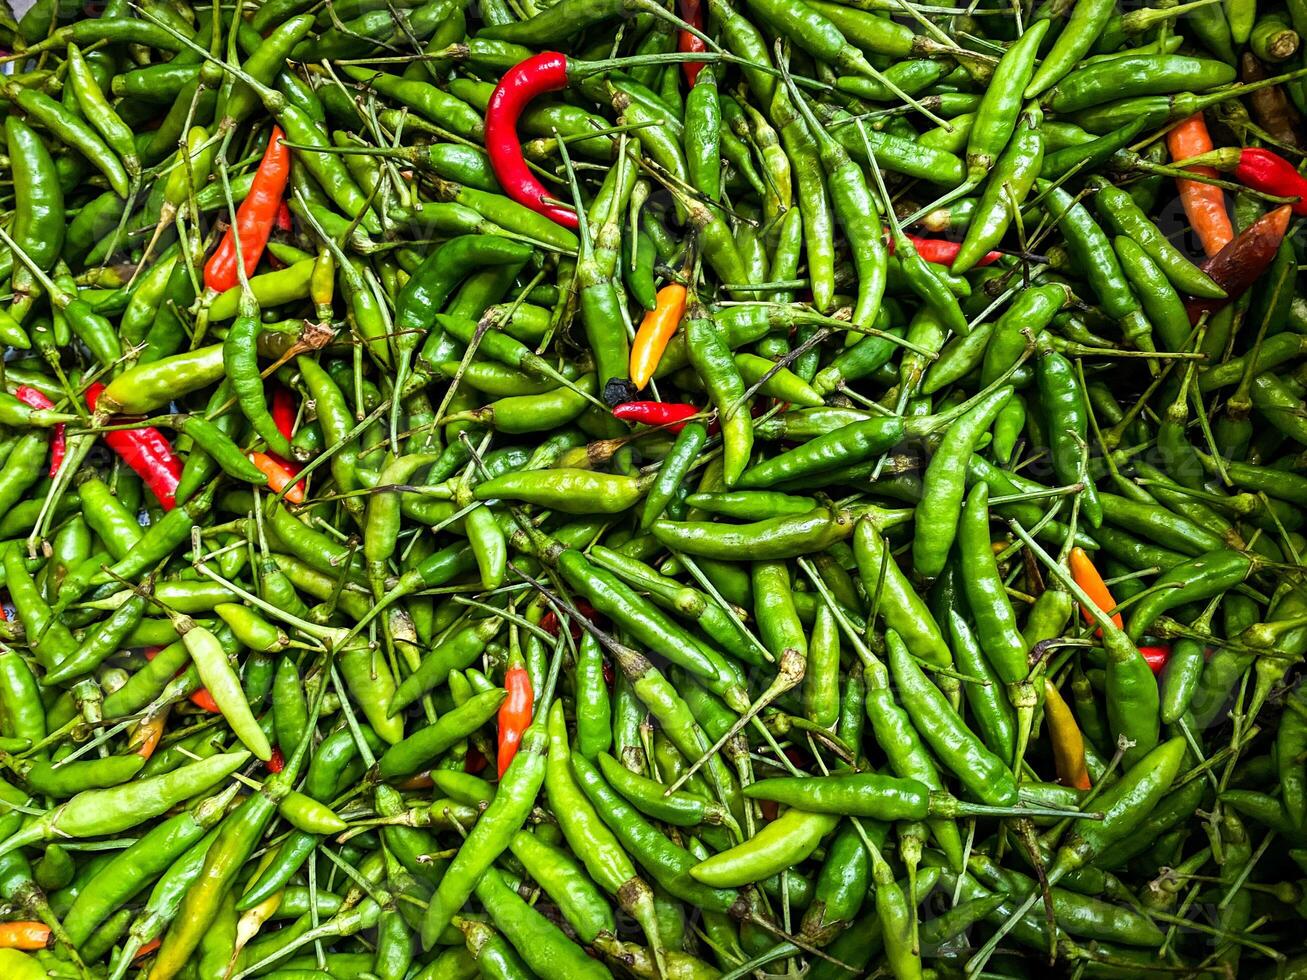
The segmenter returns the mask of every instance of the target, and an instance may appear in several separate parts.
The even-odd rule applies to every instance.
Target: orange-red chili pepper
[[[286,487],[285,499],[295,504],[303,503],[305,496],[303,482],[295,482],[295,474],[281,458],[269,453],[255,451],[248,454],[248,458],[267,478],[269,488],[275,493],[280,494]]]
[[[672,283],[659,290],[656,296],[656,304],[654,309],[646,313],[632,343],[630,359],[630,378],[638,390],[644,388],[652,378],[667,346],[681,321],[685,309],[687,293],[686,287],[678,283]]]
[[[1226,207],[1223,189],[1210,184],[1178,178],[1177,183],[1182,203],[1190,224],[1208,256],[1214,256],[1234,238],[1234,230]],[[1213,151],[1213,143],[1207,129],[1203,115],[1200,111],[1177,125],[1167,133],[1167,143],[1172,159],[1178,161]],[[1205,176],[1215,176],[1217,171],[1213,167],[1195,166],[1186,169]]]
[[[182,463],[175,455],[166,437],[155,427],[143,426],[135,429],[109,431],[104,433],[105,442],[143,481],[166,511],[175,507],[175,496],[182,470]],[[94,412],[100,395],[106,387],[103,383],[97,382],[87,389],[85,396],[88,407]]]
[[[34,951],[44,949],[51,944],[52,932],[50,927],[39,921],[14,921],[0,923],[0,948],[5,948]]]
[[[498,736],[497,755],[498,773],[501,780],[518,749],[524,732],[531,722],[534,697],[530,676],[520,655],[510,659],[505,676],[505,687],[507,695],[498,711]]]
[[[1083,736],[1072,712],[1051,680],[1045,678],[1045,696],[1044,713],[1050,738],[1055,767],[1060,782],[1077,789],[1088,790],[1091,785],[1087,769]]]
[[[228,230],[204,268],[205,287],[219,293],[238,285],[236,235],[240,235],[240,255],[246,276],[252,275],[261,257],[269,237],[278,220],[290,167],[290,150],[283,145],[283,133],[279,127],[274,126],[266,149],[247,195],[237,210],[234,226]]]
[[[1070,569],[1074,580],[1094,602],[1099,609],[1105,612],[1110,612],[1115,609],[1117,604],[1092,561],[1082,548],[1077,547],[1072,549],[1069,560]],[[1082,612],[1087,622],[1092,624],[1095,620],[1090,609],[1082,604]],[[1123,623],[1123,617],[1118,613],[1112,613],[1111,619],[1119,629]]]
[[[907,234],[906,236],[913,245],[920,257],[929,262],[951,266],[961,247],[961,241],[923,237]],[[979,267],[988,265],[998,260],[1003,253],[992,249],[975,265]],[[895,246],[894,240],[887,227],[886,232],[887,247],[890,254],[894,254]]]
[[[134,961],[142,959],[156,951],[160,946],[162,942],[161,938],[155,938],[143,944],[134,956]]]
[[[273,745],[270,757],[265,764],[270,773],[276,774],[282,771],[285,766],[285,761],[284,756],[279,747]]]
[[[51,458],[49,475],[52,479],[57,473],[66,455],[66,427],[62,422],[53,427],[51,442]],[[54,404],[43,392],[26,385],[20,385],[13,391],[16,398],[31,408],[50,410],[54,409]]]

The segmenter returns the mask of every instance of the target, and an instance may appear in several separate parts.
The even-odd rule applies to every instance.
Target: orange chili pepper
[[[238,284],[236,236],[240,235],[240,255],[246,277],[253,275],[271,233],[277,222],[290,169],[290,150],[282,144],[284,134],[280,128],[274,126],[250,190],[238,208],[232,228],[228,229],[216,250],[204,267],[204,281],[207,289],[217,292],[232,288]]]
[[[165,730],[169,710],[165,709],[141,720],[136,727],[131,737],[130,744],[136,746],[136,754],[147,760],[151,757],[158,745]]]
[[[34,951],[44,949],[51,943],[52,931],[46,924],[36,921],[14,921],[0,923],[0,948],[5,948]]]
[[[630,360],[630,376],[637,389],[643,389],[652,378],[667,346],[681,321],[686,303],[687,289],[679,283],[671,283],[657,292],[655,308],[646,313],[632,344]]]
[[[139,960],[153,953],[160,947],[162,940],[159,938],[155,938],[142,945],[133,958],[135,960]]]
[[[1210,184],[1177,178],[1177,184],[1182,203],[1191,226],[1201,242],[1207,256],[1213,256],[1234,238],[1234,231],[1226,206],[1223,189]],[[1207,153],[1215,149],[1201,111],[1176,125],[1167,134],[1168,149],[1173,160],[1181,160]],[[1187,169],[1204,176],[1214,177],[1218,171],[1209,166],[1194,166]]]
[[[1056,771],[1060,782],[1077,789],[1088,790],[1091,785],[1087,769],[1083,737],[1073,714],[1056,687],[1049,679],[1045,678],[1045,700],[1044,711],[1052,746]]]
[[[1074,580],[1094,602],[1101,611],[1108,612],[1115,609],[1117,604],[1092,561],[1083,549],[1075,546],[1070,553],[1069,565]],[[1095,620],[1090,609],[1082,604],[1082,612],[1087,622],[1092,624]],[[1112,620],[1119,629],[1123,623],[1122,615],[1114,612],[1111,616]]]
[[[255,451],[248,454],[248,458],[268,478],[268,486],[275,493],[281,493],[284,488],[290,487],[285,494],[285,499],[294,504],[302,503],[305,499],[303,482],[295,482],[295,474],[279,461],[264,453]]]

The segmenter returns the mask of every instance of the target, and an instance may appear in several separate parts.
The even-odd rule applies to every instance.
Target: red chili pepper
[[[281,435],[288,440],[292,437],[297,412],[292,393],[282,385],[277,385],[273,388],[270,403],[270,413],[277,428]]]
[[[205,265],[204,278],[206,289],[221,292],[238,285],[235,234],[240,234],[240,252],[246,276],[252,275],[258,263],[278,217],[289,173],[290,151],[282,144],[283,132],[274,125],[265,153],[253,180],[249,193],[238,208],[233,229],[228,229],[217,249]]]
[[[498,736],[497,755],[498,775],[501,780],[518,749],[524,732],[531,722],[534,697],[530,676],[520,657],[515,657],[507,667],[504,686],[508,694],[498,710]]]
[[[275,226],[278,231],[285,232],[290,232],[292,229],[292,216],[287,203],[283,200],[279,205],[276,216]]]
[[[477,774],[483,771],[487,765],[487,759],[475,748],[469,746],[465,759],[464,771],[471,774]]]
[[[1256,190],[1283,197],[1299,197],[1297,203],[1291,205],[1293,212],[1301,217],[1307,215],[1307,181],[1288,160],[1269,150],[1257,147],[1246,147],[1240,152],[1237,164],[1232,172],[1240,182]]]
[[[272,748],[270,759],[266,763],[267,770],[274,774],[280,773],[285,768],[285,761],[284,756],[281,750],[277,745]]]
[[[698,30],[703,31],[704,19],[700,0],[679,0],[678,6],[681,19],[690,24]],[[706,51],[707,47],[703,40],[689,31],[682,29],[678,31],[678,51],[683,53],[698,54]],[[694,85],[700,72],[704,66],[703,62],[686,61],[682,63],[682,69],[689,85]]]
[[[270,406],[270,413],[279,432],[288,440],[292,438],[297,411],[291,391],[279,385],[273,388]],[[289,460],[269,451],[266,455],[285,469],[288,474],[293,477],[301,471],[304,466],[293,460]],[[296,485],[295,492],[297,492],[302,503],[305,491],[305,482],[301,480]]]
[[[539,624],[542,629],[554,636],[558,636],[559,621],[555,611],[549,610],[542,617]],[[582,599],[576,599],[575,608],[587,620],[594,621],[597,615],[596,611],[589,603]],[[574,640],[580,641],[582,627],[578,623],[572,622],[569,627]]]
[[[564,89],[568,83],[568,59],[558,52],[543,52],[519,63],[504,74],[491,95],[485,115],[485,139],[487,152],[497,179],[510,198],[570,229],[580,227],[574,211],[546,202],[552,195],[531,172],[526,164],[517,130],[517,121],[524,108],[538,95]]]
[[[51,442],[51,458],[49,475],[52,479],[57,473],[66,455],[66,426],[62,423],[54,425]],[[41,391],[26,385],[20,385],[14,390],[15,397],[25,404],[35,409],[50,410],[54,408],[53,402]]]
[[[961,242],[944,239],[927,238],[908,234],[904,236],[910,240],[920,256],[928,262],[950,266],[960,250]],[[977,267],[991,264],[1004,254],[998,251],[990,251],[982,260],[977,263]],[[894,254],[894,239],[888,236],[887,241],[889,253]]]
[[[197,707],[209,713],[217,714],[222,713],[206,688],[200,687],[189,696],[189,700]],[[142,648],[147,661],[153,660],[163,648],[156,646]],[[181,668],[173,677],[180,676],[187,668]]]
[[[619,404],[612,409],[612,413],[615,418],[628,422],[653,426],[663,426],[673,433],[680,432],[683,428],[686,420],[701,413],[701,409],[689,404],[652,401],[630,401]]]
[[[157,428],[144,426],[127,430],[115,430],[104,433],[105,442],[143,481],[166,511],[175,507],[175,496],[183,465],[173,452],[171,445]],[[87,405],[94,411],[104,384],[97,382],[86,390]]]
[[[1159,674],[1166,665],[1170,657],[1171,649],[1169,645],[1156,645],[1152,646],[1138,646],[1139,651],[1154,674]]]

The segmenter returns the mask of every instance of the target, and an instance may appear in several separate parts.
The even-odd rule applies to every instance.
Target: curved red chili
[[[517,657],[509,663],[505,676],[506,697],[500,706],[498,714],[498,734],[497,757],[498,774],[501,779],[519,748],[523,734],[531,722],[534,697],[530,676],[521,658]]]
[[[684,426],[685,420],[700,414],[702,410],[690,404],[653,401],[630,401],[619,404],[612,409],[613,416],[623,421],[653,426],[665,426],[671,433],[679,432]]]
[[[182,470],[182,463],[174,454],[170,443],[157,428],[145,426],[133,429],[104,432],[105,443],[138,475],[159,501],[165,510],[171,510],[175,505],[175,496]],[[98,381],[88,388],[85,395],[88,407],[94,412],[100,395],[106,386]]]
[[[679,0],[678,7],[681,18],[698,30],[702,31],[704,24],[703,10],[700,0]],[[707,47],[702,39],[689,31],[679,29],[677,49],[680,53],[697,54],[706,52]],[[704,62],[694,61],[682,62],[682,69],[689,85],[694,85],[700,72],[704,66]]]
[[[237,272],[235,234],[240,234],[240,253],[246,276],[253,275],[283,206],[282,199],[289,175],[290,151],[282,144],[283,134],[279,127],[274,126],[265,152],[247,195],[238,208],[233,228],[229,228],[203,270],[206,289],[222,292],[235,287],[239,281]]]
[[[51,442],[51,457],[49,475],[52,479],[56,475],[66,455],[66,427],[62,422],[53,427]],[[15,397],[28,406],[36,409],[53,410],[54,403],[41,391],[26,385],[19,385],[14,392]]]
[[[549,192],[531,172],[526,164],[517,130],[517,123],[522,111],[537,95],[564,89],[568,83],[568,59],[558,52],[543,52],[519,63],[504,74],[493,91],[486,109],[485,124],[486,147],[495,176],[510,198],[568,228],[577,230],[579,223],[575,212],[548,202]]]

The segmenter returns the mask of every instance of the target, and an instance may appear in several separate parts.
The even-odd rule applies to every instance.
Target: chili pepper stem
[[[805,673],[805,660],[802,652],[788,647],[781,654],[778,674],[768,687],[726,731],[667,788],[664,795],[670,796],[682,786],[713,756],[755,718],[760,711],[773,701],[801,683]]]

